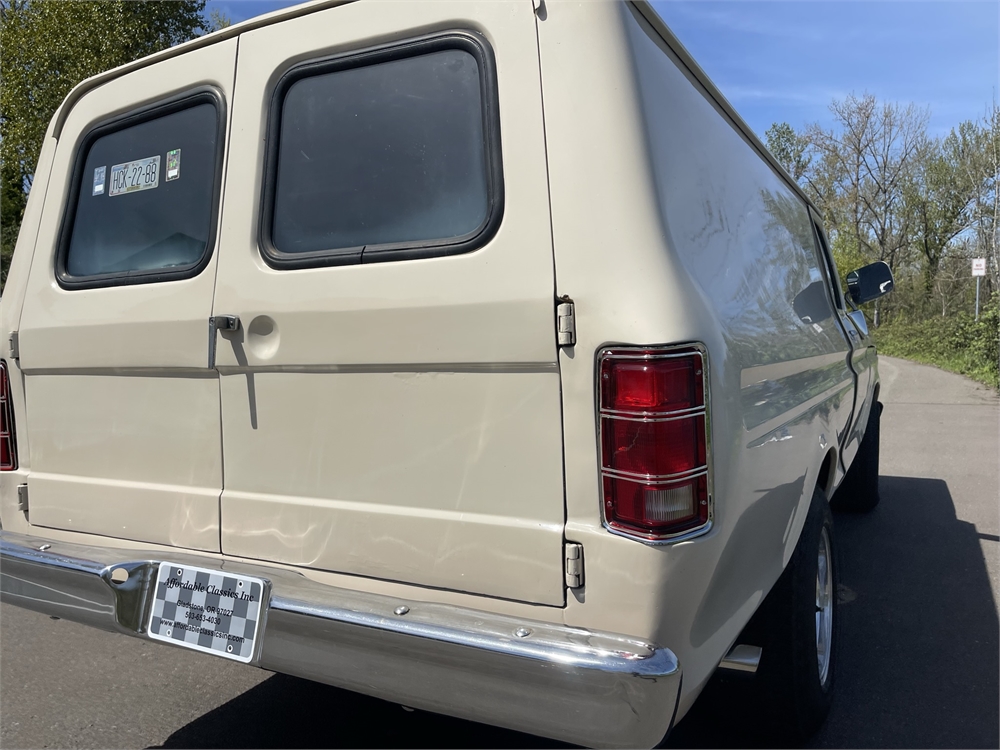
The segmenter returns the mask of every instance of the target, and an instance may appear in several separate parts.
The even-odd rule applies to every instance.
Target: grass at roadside
[[[990,305],[981,311],[979,322],[969,313],[946,318],[940,317],[919,321],[896,320],[875,330],[873,336],[879,353],[933,365],[964,375],[995,388],[1000,387],[1000,368],[997,363],[1000,356],[1000,295],[996,295]]]

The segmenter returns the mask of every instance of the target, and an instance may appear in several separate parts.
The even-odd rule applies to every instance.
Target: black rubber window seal
[[[55,258],[55,277],[60,287],[66,290],[75,290],[126,286],[189,279],[201,273],[209,263],[215,248],[218,227],[225,145],[226,121],[226,101],[221,92],[213,86],[199,86],[177,95],[152,103],[100,122],[85,133],[76,149],[71,186],[60,229]],[[93,143],[100,138],[142,123],[205,103],[214,105],[217,115],[217,133],[214,175],[212,189],[212,207],[208,238],[204,252],[198,260],[188,265],[167,268],[77,276],[67,273],[67,260],[87,156]]]
[[[494,236],[502,219],[504,204],[499,108],[495,59],[492,48],[482,35],[474,31],[453,30],[305,62],[288,70],[277,82],[270,106],[264,156],[264,180],[261,201],[258,241],[262,257],[267,264],[275,269],[288,270],[421,259],[464,254],[481,248]],[[294,83],[305,78],[452,49],[462,50],[474,56],[479,69],[487,184],[487,216],[473,232],[458,237],[293,253],[280,251],[273,243],[273,224],[282,110],[285,94]]]

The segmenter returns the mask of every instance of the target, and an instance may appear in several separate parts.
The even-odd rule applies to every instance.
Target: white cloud
[[[773,12],[762,13],[759,8],[761,4],[755,2],[756,10],[749,7],[740,8],[741,3],[731,2],[726,4],[726,9],[710,9],[697,2],[682,2],[656,2],[669,24],[669,15],[677,13],[702,24],[725,28],[745,33],[761,35],[773,38],[790,39],[812,42],[824,42],[827,38],[823,30],[815,26],[789,23],[785,21],[775,22]],[[771,7],[781,7],[774,3]]]
[[[826,106],[834,99],[843,98],[844,93],[835,91],[810,89],[806,90],[797,90],[792,88],[758,87],[735,84],[723,84],[718,84],[719,88],[728,99],[734,103],[742,101],[769,101]]]

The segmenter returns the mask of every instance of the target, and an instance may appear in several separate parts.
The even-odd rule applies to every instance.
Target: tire
[[[832,515],[823,493],[817,489],[814,493],[800,539],[786,568],[737,641],[762,647],[762,653],[757,673],[745,676],[735,673],[716,673],[712,697],[734,707],[734,716],[742,723],[741,733],[766,746],[802,746],[823,723],[831,706],[835,684],[838,641],[837,562],[835,555]],[[825,545],[822,596],[819,587],[821,544]],[[818,620],[822,623],[823,658],[821,658]]]
[[[869,512],[879,504],[880,498],[878,481],[879,469],[880,416],[883,408],[881,402],[876,402],[871,409],[865,434],[856,456],[830,503],[833,510],[840,512]]]

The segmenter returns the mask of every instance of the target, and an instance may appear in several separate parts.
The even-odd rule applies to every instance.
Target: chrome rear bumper
[[[681,671],[672,651],[633,638],[505,616],[452,606],[409,601],[321,585],[291,571],[187,555],[179,551],[166,560],[263,577],[271,582],[271,594],[253,664],[262,668],[323,682],[410,706],[590,746],[651,747],[661,740],[673,721],[680,689]],[[62,543],[0,531],[0,600],[103,629],[144,638],[155,577],[162,554]],[[126,583],[113,583],[111,573],[121,567],[130,572]]]

